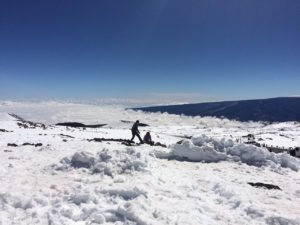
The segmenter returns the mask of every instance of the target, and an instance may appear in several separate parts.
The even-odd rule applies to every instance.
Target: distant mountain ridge
[[[179,105],[158,106],[138,108],[134,108],[134,110],[141,110],[147,112],[166,112],[170,114],[176,114],[180,115],[183,114],[189,116],[205,116],[224,117],[229,119],[233,119],[241,121],[258,121],[277,122],[296,121],[300,121],[300,97],[279,97],[281,98],[276,98],[253,100],[229,101],[206,103],[187,104]]]

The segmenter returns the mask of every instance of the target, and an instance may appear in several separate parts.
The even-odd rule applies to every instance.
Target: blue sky
[[[181,0],[132,0],[128,1],[106,0],[71,0],[7,1],[3,0],[0,7],[0,99],[91,99],[100,98],[151,99],[177,101],[204,101],[259,98],[300,95],[300,1],[288,0],[217,0]]]

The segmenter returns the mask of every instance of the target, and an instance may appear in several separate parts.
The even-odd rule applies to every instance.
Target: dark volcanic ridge
[[[300,121],[300,97],[283,97],[279,98],[264,99],[254,100],[230,101],[219,102],[205,103],[190,104],[178,105],[158,106],[138,108],[133,108],[133,110],[140,110],[146,112],[166,112],[170,114],[184,115],[191,116],[209,116],[221,118],[226,118],[241,121],[258,121],[275,122]]]

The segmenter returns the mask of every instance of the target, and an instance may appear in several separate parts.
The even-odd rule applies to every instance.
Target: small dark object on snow
[[[23,143],[23,146],[29,146],[27,145],[33,146],[36,144],[25,142],[27,143]]]
[[[253,138],[254,140],[255,136],[253,134],[249,134],[243,137]]]
[[[155,145],[153,146],[158,146],[166,148],[168,147],[164,144],[159,143],[161,142],[157,142],[153,144]]]
[[[62,137],[75,138],[73,136],[62,134],[59,135]]]
[[[291,149],[289,151],[290,155],[295,157],[299,157],[299,153],[300,149],[299,147],[295,147],[297,148]]]
[[[279,187],[275,185],[269,184],[259,183],[261,182],[255,183],[249,182],[248,184],[254,187],[261,188],[265,188],[269,190],[271,189],[280,190],[281,190],[280,187]]]
[[[106,138],[96,138],[92,139],[88,139],[89,142],[93,141],[96,142],[104,142],[102,141],[111,142],[119,142],[123,145],[130,146],[134,146],[141,145],[130,141],[131,140],[126,139],[122,139]],[[166,148],[167,146],[158,142],[153,144],[155,145],[153,146],[159,146],[164,147]]]
[[[130,140],[126,139],[121,139],[107,138],[95,138],[93,139],[89,139],[88,141],[100,142],[105,141],[120,142],[130,142]]]
[[[12,152],[12,150],[4,150],[4,152]]]
[[[104,124],[90,125],[86,125],[81,123],[75,122],[67,122],[65,123],[57,123],[56,126],[63,126],[77,128],[99,128],[104,126],[108,124]]]
[[[290,155],[295,157],[296,155],[296,150],[295,149],[290,151]]]
[[[172,136],[186,139],[192,139],[193,136],[183,135],[184,136],[180,135],[174,135]]]
[[[244,143],[247,144],[253,145],[257,147],[261,147],[261,144],[255,141],[249,141]]]
[[[11,132],[13,131],[9,131],[4,129],[0,129],[0,132]]]
[[[32,146],[39,147],[43,145],[42,143],[36,143],[38,144],[31,143],[25,142],[27,143],[23,143],[23,146],[28,146],[28,145]]]
[[[123,145],[128,146],[134,146],[139,144],[134,144],[134,143],[129,141],[125,141],[120,143]]]
[[[7,146],[10,147],[18,147],[18,145],[14,143],[8,143]]]
[[[67,142],[67,140],[65,139],[61,140],[64,142]]]
[[[121,120],[122,124],[123,123],[131,124],[132,122],[133,121]]]

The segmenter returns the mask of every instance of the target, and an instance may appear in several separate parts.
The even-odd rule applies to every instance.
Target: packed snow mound
[[[127,148],[125,151],[104,149],[97,153],[97,155],[87,152],[77,152],[70,157],[66,157],[61,160],[59,164],[53,166],[58,170],[69,170],[73,168],[83,168],[87,169],[92,173],[101,173],[105,175],[113,177],[118,174],[131,174],[135,172],[146,171],[146,169],[148,162],[147,158],[141,153],[132,148]]]
[[[286,153],[280,154],[276,154],[268,151],[267,149],[250,145],[242,144],[236,144],[233,140],[229,139],[228,140],[222,139],[220,140],[208,137],[205,135],[193,138],[190,140],[186,140],[179,144],[176,144],[171,147],[171,151],[167,155],[158,154],[157,156],[161,158],[175,159],[179,160],[183,160],[195,162],[208,162],[206,163],[217,162],[227,160],[241,162],[248,164],[248,165],[260,167],[263,166],[270,166],[275,167],[280,166],[285,168],[289,168],[295,171],[298,171],[300,167],[300,160],[291,156]]]
[[[189,159],[191,161],[200,162],[198,161],[211,162],[216,162],[227,159],[227,155],[221,152],[216,151],[213,146],[209,144],[205,144],[201,146],[197,146],[193,143],[189,141],[185,141],[181,144],[177,144],[173,146],[172,154],[173,154],[175,158]]]
[[[71,159],[71,166],[75,168],[90,168],[94,165],[95,159],[92,154],[91,154],[87,152],[79,152],[74,154]]]

